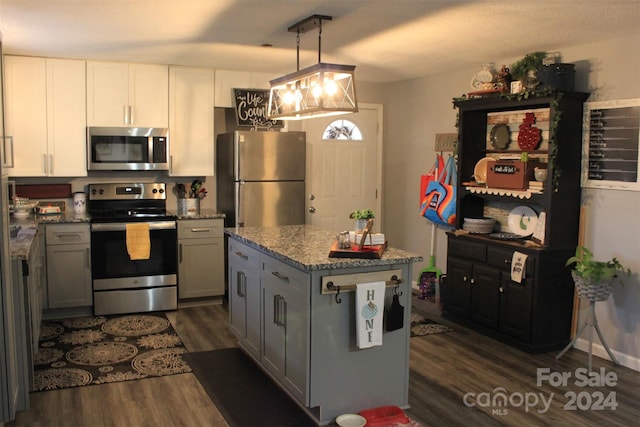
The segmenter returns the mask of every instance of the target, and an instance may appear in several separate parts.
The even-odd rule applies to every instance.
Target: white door
[[[354,229],[354,222],[348,215],[356,209],[371,209],[375,211],[374,232],[382,232],[381,191],[381,168],[382,138],[381,128],[382,118],[382,107],[378,105],[361,106],[358,113],[306,120],[307,144],[307,216],[306,223],[326,229],[338,231]],[[336,136],[347,130],[353,130],[350,140],[343,136],[328,140],[326,132],[329,128]],[[362,138],[356,139],[359,134]]]

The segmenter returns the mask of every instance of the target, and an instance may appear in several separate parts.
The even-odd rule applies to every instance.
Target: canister
[[[75,214],[80,215],[85,215],[86,213],[86,193],[84,192],[77,192],[73,193],[73,202],[74,210]]]

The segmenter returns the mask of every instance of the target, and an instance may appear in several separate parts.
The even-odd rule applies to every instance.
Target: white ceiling
[[[640,0],[280,0],[0,0],[0,25],[5,53],[35,56],[60,57],[197,66],[256,71],[284,74],[296,70],[296,35],[287,31],[288,27],[313,14],[330,15],[334,20],[324,22],[322,37],[322,62],[356,65],[357,80],[369,82],[389,82],[437,74],[510,58],[517,59],[530,52],[542,50],[547,51],[636,33],[640,20]],[[318,39],[316,30],[301,35],[300,69],[317,63]],[[260,47],[267,42],[274,47]]]

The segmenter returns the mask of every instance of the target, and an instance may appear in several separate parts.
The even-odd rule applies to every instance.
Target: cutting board
[[[352,244],[350,249],[342,249],[338,248],[338,243],[336,240],[332,245],[329,255],[329,257],[342,258],[380,259],[387,246],[386,242],[382,245],[363,246],[361,250],[357,244]]]

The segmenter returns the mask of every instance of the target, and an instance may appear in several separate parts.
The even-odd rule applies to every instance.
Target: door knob
[[[315,213],[316,210],[315,207],[311,206],[312,207],[309,207],[308,211],[311,213]]]

